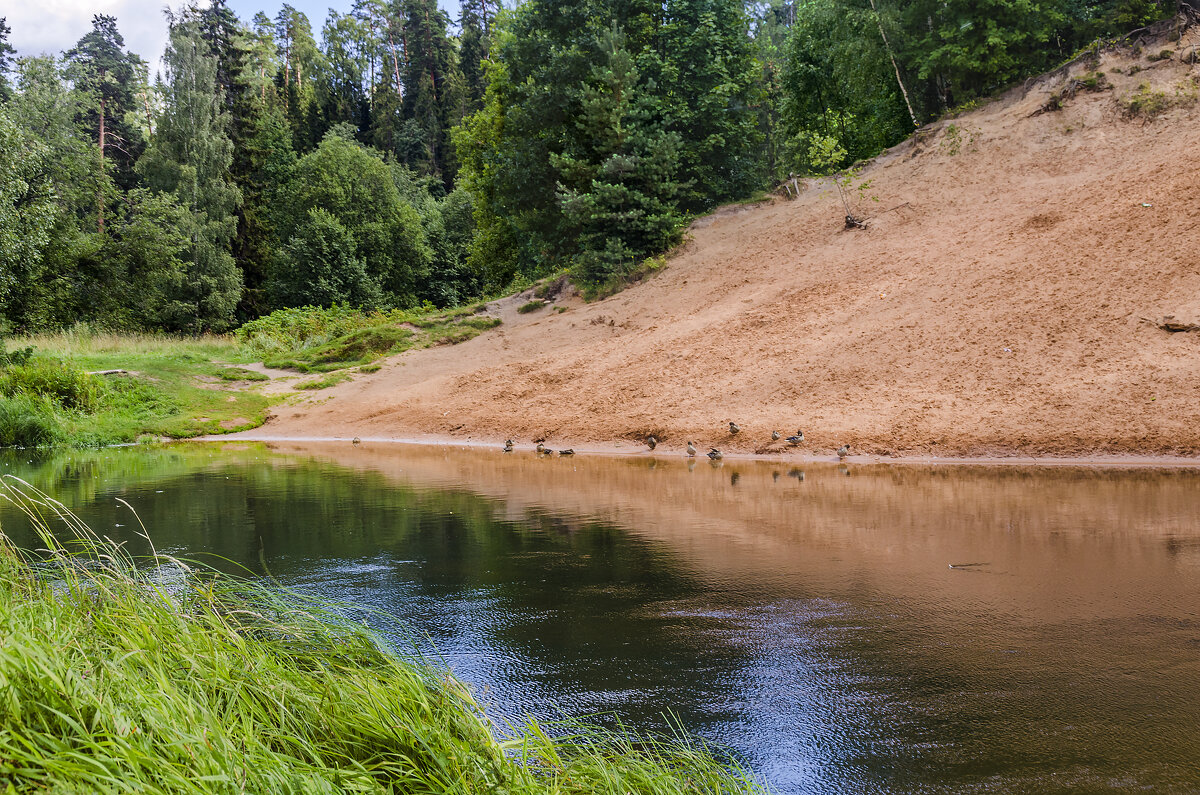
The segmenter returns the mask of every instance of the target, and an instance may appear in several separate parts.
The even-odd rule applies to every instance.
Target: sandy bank
[[[921,460],[1043,460],[1181,463],[1200,454],[1200,332],[1171,333],[1149,322],[1167,315],[1200,320],[1200,110],[1184,101],[1154,120],[1126,118],[1119,102],[1143,85],[1180,97],[1200,83],[1200,65],[1107,56],[1100,65],[1112,88],[1080,93],[1057,112],[1037,113],[1066,76],[1045,81],[950,122],[939,123],[885,154],[863,176],[872,181],[859,213],[871,217],[868,230],[845,230],[836,193],[814,184],[796,200],[726,210],[695,224],[689,241],[660,274],[611,298],[591,304],[563,297],[555,307],[518,315],[521,296],[492,306],[505,324],[464,344],[405,353],[386,362],[382,369],[281,408],[252,438],[369,438],[497,444],[506,438],[592,452],[632,452],[649,432],[677,455],[687,440],[734,455],[798,456],[825,461],[843,443],[861,455]],[[800,428],[807,438],[797,454],[769,440],[772,429],[787,435]],[[743,428],[735,438],[726,429],[731,419]]]

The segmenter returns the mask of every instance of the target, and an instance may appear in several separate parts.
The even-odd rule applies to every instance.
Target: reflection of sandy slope
[[[726,586],[788,594],[915,603],[992,618],[1009,613],[1039,620],[1120,617],[1143,613],[1196,613],[1200,602],[1200,473],[1185,471],[1097,471],[1065,469],[854,467],[847,476],[834,466],[808,466],[801,482],[790,468],[762,462],[730,463],[715,469],[703,460],[690,473],[683,459],[651,461],[600,457],[538,459],[532,454],[412,446],[275,443],[269,447],[283,453],[310,454],[346,467],[374,470],[421,487],[459,487],[504,501],[508,519],[540,512],[600,518],[671,546],[701,574]],[[952,571],[951,564],[989,564]]]

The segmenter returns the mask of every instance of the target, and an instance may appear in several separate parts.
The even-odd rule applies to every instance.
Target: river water
[[[399,645],[416,642],[471,685],[495,719],[571,715],[648,732],[668,731],[673,723],[723,746],[779,793],[1200,792],[1200,470],[793,465],[760,462],[688,463],[683,457],[543,459],[532,454],[388,444],[193,444],[34,455],[0,451],[0,473],[17,474],[67,503],[96,530],[148,552],[122,499],[134,506],[162,552],[270,572],[287,585],[399,619],[382,623]],[[19,542],[29,543],[20,518],[0,506],[0,522]]]

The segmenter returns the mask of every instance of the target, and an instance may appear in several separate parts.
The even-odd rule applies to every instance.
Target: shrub
[[[54,359],[36,358],[25,364],[5,368],[0,374],[0,395],[11,397],[21,394],[47,397],[61,408],[89,412],[95,410],[98,401],[99,387],[94,377],[63,362]]]
[[[26,394],[20,394],[10,397],[0,396],[0,447],[38,447],[52,444],[58,439],[58,425],[51,406],[46,399]]]
[[[524,304],[517,309],[518,313],[525,314],[530,313],[543,308],[547,305],[545,301],[541,300],[533,300]]]
[[[5,351],[3,343],[0,341],[0,368],[5,368],[14,365],[26,365],[32,357],[35,349],[31,345],[24,348],[19,348],[12,351]]]
[[[236,331],[236,338],[246,347],[258,354],[293,352],[321,345],[358,330],[391,322],[398,323],[409,319],[409,314],[401,311],[381,312],[366,312],[343,305],[335,305],[328,308],[308,307],[282,309],[247,323]]]

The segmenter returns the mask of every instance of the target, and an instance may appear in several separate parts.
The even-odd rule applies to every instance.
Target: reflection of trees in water
[[[608,524],[531,508],[512,518],[503,502],[458,489],[416,488],[385,476],[292,457],[276,457],[261,448],[233,450],[197,445],[73,452],[25,463],[20,475],[68,505],[96,530],[126,544],[135,556],[151,552],[127,509],[115,502],[119,496],[133,504],[160,551],[200,559],[226,570],[261,572],[260,546],[273,575],[285,583],[302,581],[316,568],[338,571],[338,564],[366,560],[381,564],[362,575],[344,566],[347,591],[369,594],[371,608],[393,609],[420,627],[403,600],[415,598],[434,611],[479,592],[487,594],[488,608],[470,615],[470,631],[486,644],[525,659],[536,685],[557,695],[643,692],[646,697],[621,704],[623,720],[665,728],[656,714],[667,709],[694,725],[710,708],[700,703],[712,695],[702,686],[682,696],[676,687],[681,671],[699,668],[732,678],[753,652],[728,640],[705,600],[707,591],[663,546]],[[6,530],[21,543],[20,517],[0,514]],[[329,597],[338,598],[338,588],[322,588]],[[389,561],[418,561],[404,567]]]

